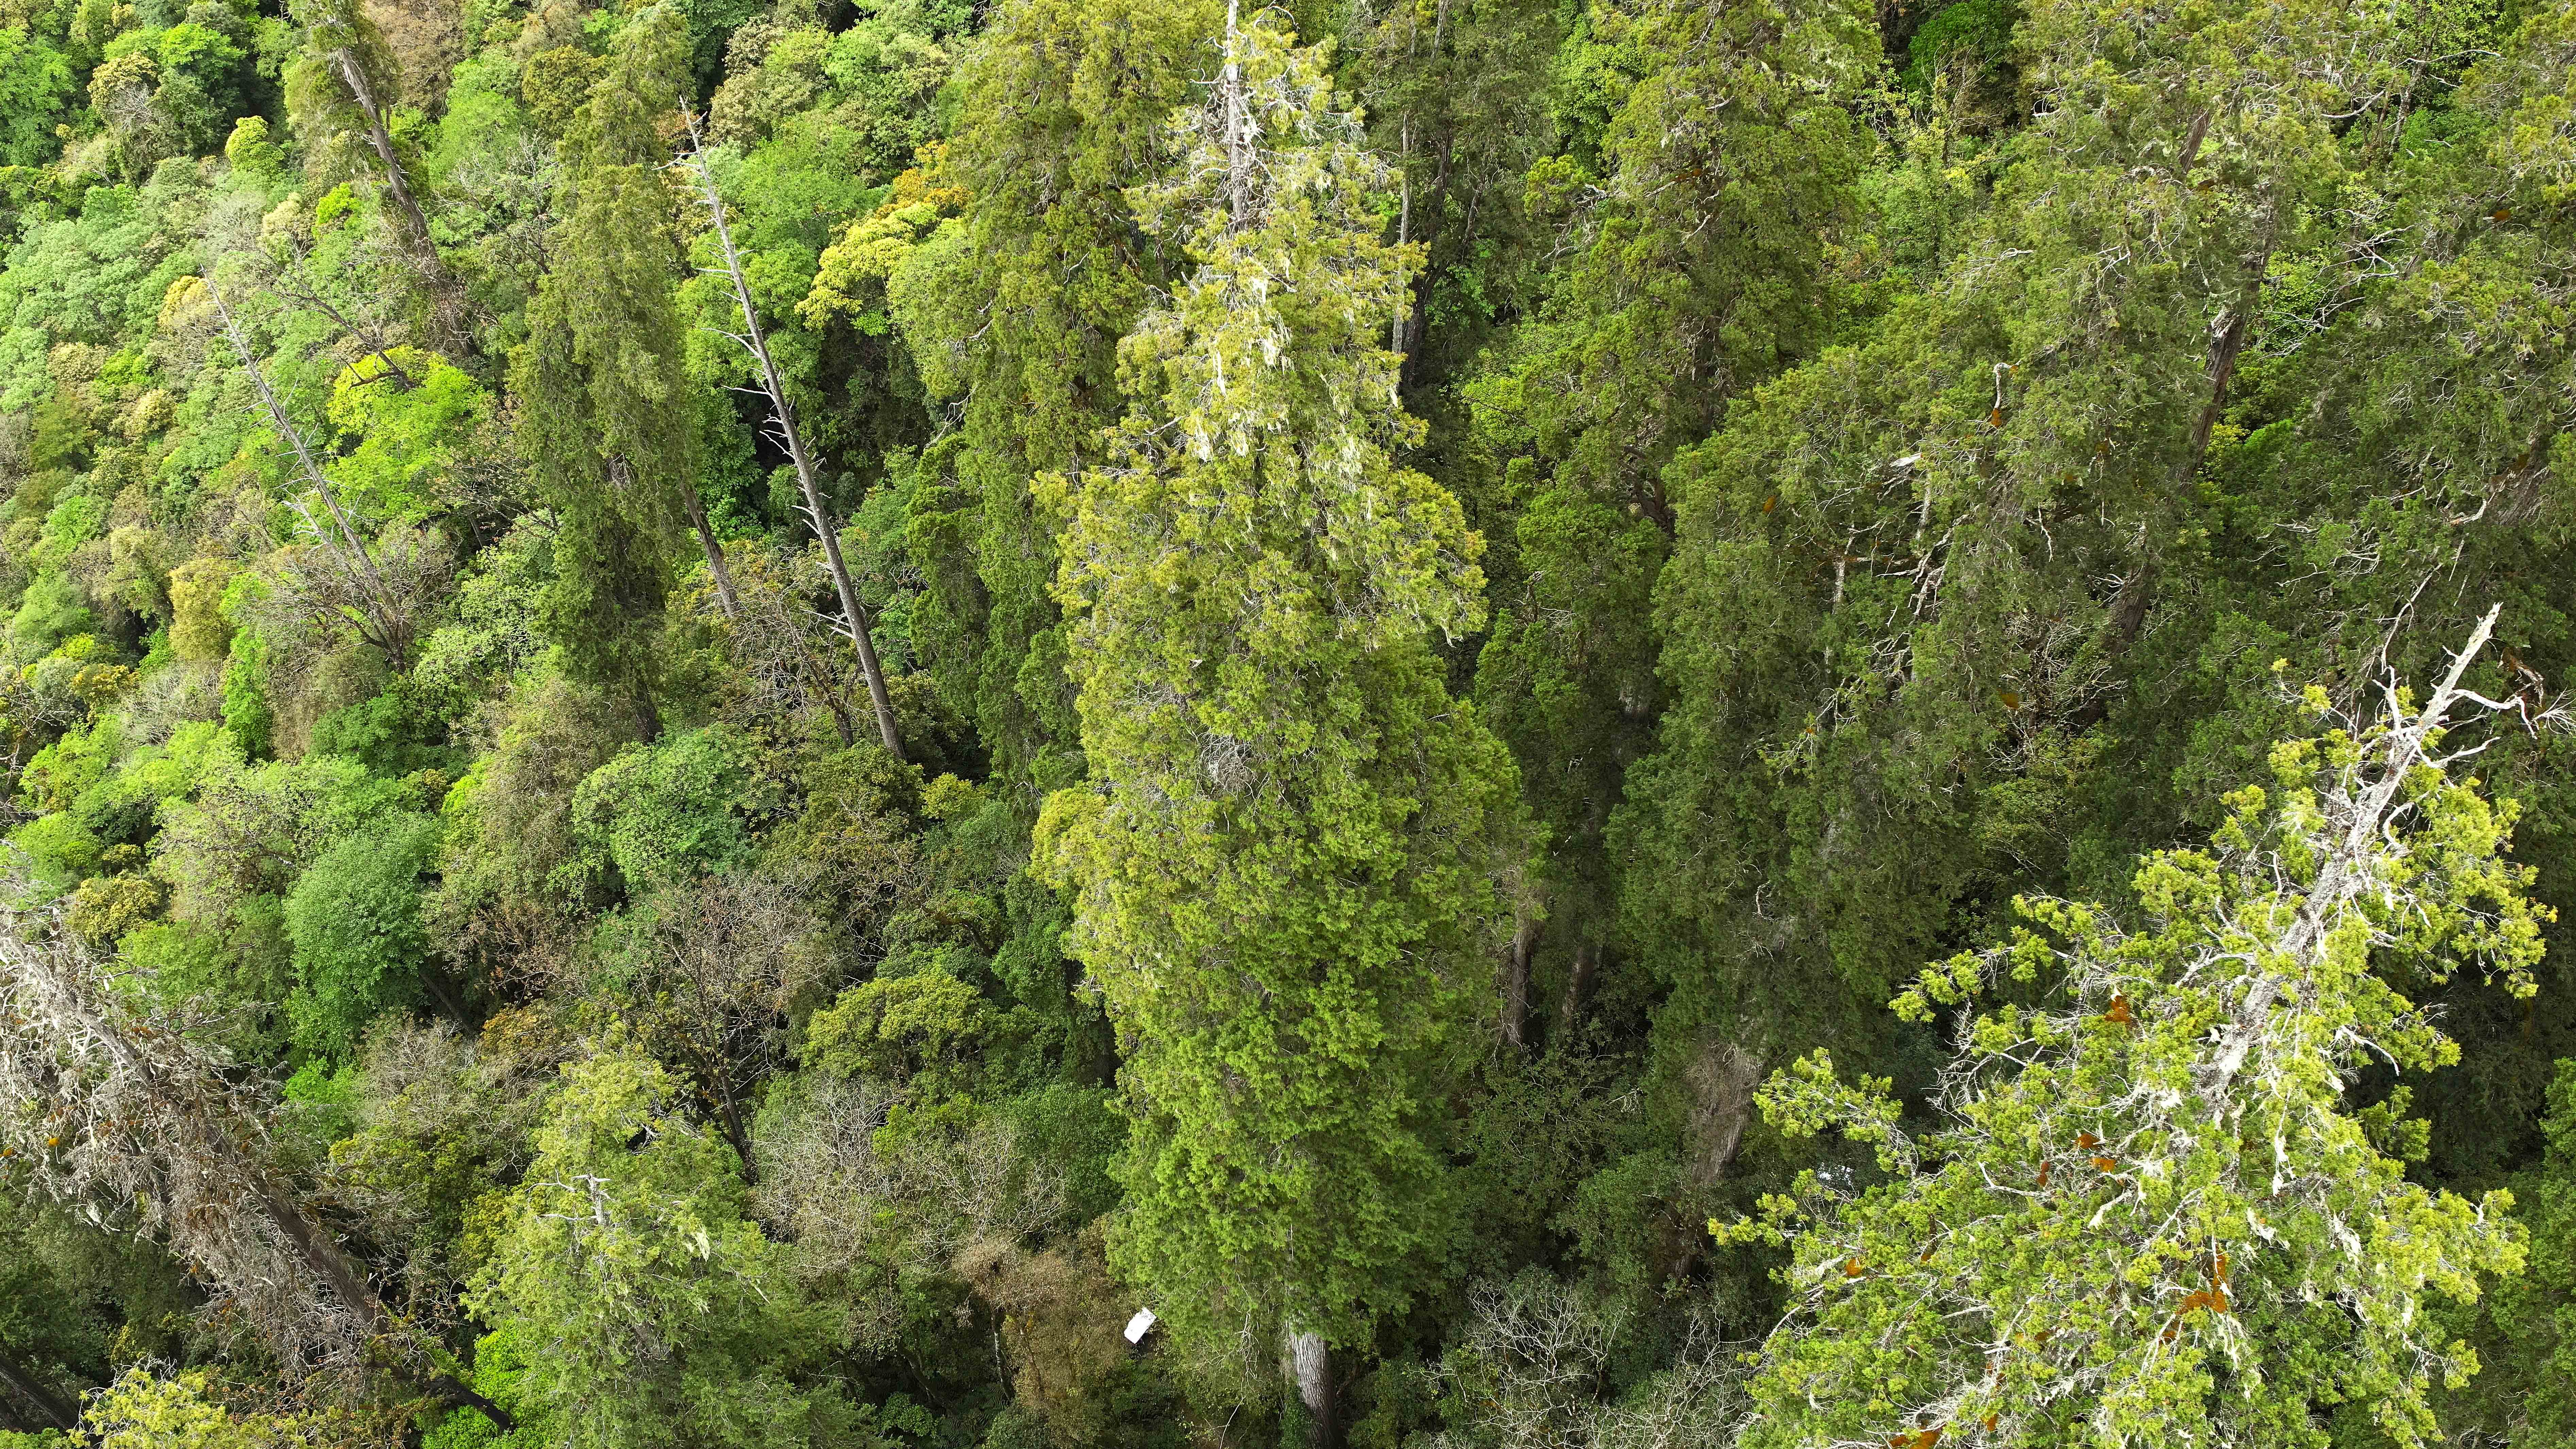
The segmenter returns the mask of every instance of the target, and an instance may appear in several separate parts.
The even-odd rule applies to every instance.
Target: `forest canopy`
[[[0,1449],[1813,1449],[2576,1447],[2576,716],[2576,0],[171,0],[0,1]]]

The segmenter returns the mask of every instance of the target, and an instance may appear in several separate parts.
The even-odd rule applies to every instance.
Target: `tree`
[[[2571,1393],[2570,1369],[2576,1369],[2576,1061],[2557,1062],[2540,1125],[2545,1146],[2539,1164],[2512,1181],[2517,1217],[2529,1229],[2528,1262],[2523,1273],[2500,1281],[2477,1307],[2483,1311],[2471,1337],[2481,1361],[2476,1381],[2445,1396],[2435,1405],[2449,1423],[2504,1431],[2516,1444],[2555,1446],[2567,1443],[2576,1427],[2576,1394]]]
[[[1307,1410],[1328,1425],[1323,1348],[1360,1342],[1375,1317],[1406,1302],[1439,1231],[1442,1176],[1435,1144],[1468,967],[1480,961],[1494,909],[1488,873],[1509,818],[1510,764],[1467,706],[1449,696],[1429,639],[1477,626],[1477,545],[1454,499],[1390,456],[1419,432],[1394,399],[1398,358],[1383,347],[1417,254],[1388,244],[1371,203],[1388,178],[1332,92],[1319,49],[1303,49],[1270,14],[1226,26],[1220,80],[1174,123],[1185,153],[1165,180],[1136,194],[1143,221],[1197,258],[1196,268],[1122,345],[1136,401],[1109,445],[1114,464],[1045,487],[1070,517],[1057,596],[1067,610],[1091,782],[1050,796],[1038,826],[1042,866],[1076,901],[1075,950],[1089,965],[1129,1050],[1122,1075],[1137,1128],[1122,1171],[1131,1197],[1115,1256],[1156,1289],[1158,1312],[1202,1333],[1226,1323],[1288,1332]]]
[[[1617,890],[1605,839],[1631,764],[1649,751],[1663,700],[1650,600],[1675,524],[1664,472],[1677,451],[1703,441],[1733,400],[1816,348],[1838,309],[1828,250],[1858,216],[1854,191],[1868,142],[1848,107],[1876,70],[1876,39],[1864,8],[1841,0],[1795,0],[1708,8],[1658,1],[1597,11],[1597,24],[1638,74],[1601,139],[1597,179],[1577,154],[1543,158],[1528,169],[1529,205],[1564,228],[1557,245],[1572,253],[1538,308],[1495,349],[1495,360],[1461,388],[1474,419],[1467,442],[1497,545],[1496,619],[1477,661],[1477,698],[1513,748],[1550,846],[1522,909],[1532,935],[1550,918],[1549,947],[1567,966],[1567,1005],[1575,1007],[1613,940]]]
[[[1437,404],[1436,390],[1470,359],[1520,298],[1514,285],[1530,251],[1520,182],[1552,138],[1544,69],[1563,44],[1567,14],[1560,8],[1471,0],[1440,0],[1437,4],[1355,8],[1351,80],[1367,112],[1377,150],[1393,155],[1399,174],[1396,240],[1421,242],[1426,260],[1413,277],[1411,306],[1391,331],[1390,350],[1404,354],[1407,393]]]
[[[1004,770],[1042,793],[1079,775],[1065,637],[1052,588],[1063,521],[1030,486],[1038,475],[1077,472],[1099,460],[1093,446],[1120,413],[1117,348],[1174,268],[1170,239],[1136,228],[1125,187],[1161,167],[1170,115],[1181,104],[1217,19],[1213,0],[1007,0],[959,67],[964,106],[941,163],[967,203],[956,253],[928,258],[894,313],[934,393],[962,395],[964,413],[950,450],[959,488],[953,508],[914,525],[939,618],[932,666]]]
[[[307,1449],[321,1440],[312,1425],[291,1416],[263,1413],[236,1415],[222,1403],[208,1400],[208,1377],[200,1371],[161,1378],[142,1368],[129,1368],[95,1397],[85,1412],[71,1442],[83,1449]]]
[[[2482,746],[2442,753],[2463,674],[2495,623],[2491,611],[2420,708],[2391,678],[2380,720],[2276,747],[2277,791],[2237,790],[2209,849],[2151,853],[2134,881],[2144,925],[2124,929],[2100,906],[2026,897],[2014,942],[1929,967],[1895,1007],[1916,1020],[1987,990],[2017,998],[1961,1013],[1935,1132],[1910,1135],[1883,1079],[1845,1085],[1821,1052],[1771,1079],[1763,1110],[1793,1135],[1832,1129],[1873,1147],[1889,1182],[1853,1192],[1847,1167],[1802,1175],[1795,1196],[1769,1199],[1767,1221],[1718,1230],[1788,1244],[1791,1312],[1766,1344],[1745,1444],[1933,1443],[1948,1433],[2036,1444],[2333,1443],[2317,1406],[2351,1404],[2402,1446],[2438,1436],[2427,1393],[2436,1376],[2456,1386],[2477,1358],[2424,1311],[2428,1293],[2472,1300],[2483,1278],[2520,1269],[2525,1249],[2503,1191],[2474,1202],[2406,1180],[2405,1092],[2356,1112],[2344,1098],[2365,1064],[2421,1073],[2457,1061],[2457,1049],[2390,981],[2437,981],[2473,961],[2530,994],[2545,913],[2524,897],[2533,873],[2504,860],[2515,809],[2491,806],[2455,769]],[[2310,689],[2305,706],[2331,715],[2323,689]]]
[[[289,106],[299,125],[320,140],[356,134],[373,156],[376,183],[391,211],[396,231],[430,299],[437,346],[452,355],[463,355],[472,345],[462,288],[440,254],[392,131],[388,109],[400,88],[396,62],[372,19],[356,0],[308,0],[297,7],[294,18],[304,29],[304,47],[294,58],[287,80]]]
[[[789,1015],[817,993],[837,963],[823,939],[820,920],[808,900],[811,883],[782,873],[741,869],[670,882],[639,901],[626,922],[608,979],[633,1006],[638,1037],[661,1058],[681,1064],[742,1162],[748,1177],[754,1165],[750,1118],[770,1075],[781,1063]]]
[[[417,1002],[428,979],[430,944],[422,921],[420,876],[434,865],[440,838],[438,821],[394,811],[362,833],[350,835],[317,856],[284,900],[284,924],[293,947],[299,990],[286,1004],[297,1043],[317,1055],[345,1061],[365,1029],[385,1011]]]
[[[677,1084],[635,1046],[613,1039],[588,1060],[571,1063],[536,1135],[536,1157],[503,1209],[489,1255],[472,1280],[466,1304],[510,1342],[524,1368],[510,1394],[520,1410],[560,1442],[579,1447],[693,1442],[744,1444],[804,1442],[809,1405],[766,1361],[798,1334],[788,1301],[770,1291],[775,1252],[742,1212],[744,1188],[732,1148],[679,1113]]]
[[[2278,546],[2261,520],[2233,513],[2206,467],[2278,252],[2326,227],[2353,174],[2339,119],[2377,105],[2396,74],[2397,12],[2294,0],[2218,12],[2081,0],[2029,4],[2019,34],[2045,111],[2006,145],[1988,205],[1929,286],[1895,288],[1871,327],[1738,399],[1715,435],[1678,453],[1665,473],[1677,504],[1672,556],[1654,587],[1658,674],[1670,697],[1651,754],[1630,770],[1611,845],[1626,862],[1620,918],[1662,984],[1658,1036],[1693,1053],[1741,1050],[1766,1067],[1809,1044],[1893,1050],[1882,1002],[1915,964],[1994,924],[2017,888],[2119,890],[2119,863],[2189,827],[2181,806],[2117,848],[2084,837],[2129,813],[2111,798],[2172,777],[2121,763],[2127,732],[2100,728],[2142,660],[2132,655],[2168,559],[2203,559],[2215,536],[2242,526],[2244,559]],[[2214,777],[2248,779],[2278,724],[2252,676],[2287,647],[2224,616],[2201,618],[2163,667],[2228,672],[2250,695]],[[2367,655],[2326,677],[2367,678]]]
[[[793,403],[767,341],[726,217],[724,201],[707,163],[694,113],[684,116],[691,142],[686,162],[717,243],[724,278],[729,282],[743,331],[723,334],[740,345],[754,363],[757,392],[769,404],[771,432],[790,456],[808,523],[817,535],[841,607],[844,624],[868,688],[882,744],[900,761],[903,755],[891,701],[865,609],[860,604],[841,550],[838,529],[823,501],[814,463],[796,419]]]
[[[658,729],[652,694],[657,662],[648,632],[658,621],[667,587],[667,539],[685,515],[730,606],[731,578],[696,493],[695,409],[682,363],[684,333],[673,296],[681,265],[659,121],[679,108],[687,81],[687,23],[675,5],[642,9],[619,33],[613,55],[565,140],[573,206],[547,238],[551,265],[529,307],[529,339],[512,353],[511,388],[521,398],[521,437],[559,521],[557,576],[545,603],[549,632],[565,645],[577,677],[626,697],[646,739]]]
[[[299,478],[322,504],[330,522],[326,528],[301,497],[291,502],[328,562],[331,582],[317,591],[325,597],[322,612],[333,612],[330,605],[345,599],[362,635],[398,669],[407,663],[415,632],[421,585],[414,550],[403,550],[404,557],[380,560],[349,512],[303,431],[295,424],[251,346],[249,337],[212,274],[178,284],[164,310],[183,317],[199,297],[213,306],[225,338],[253,386],[269,426],[294,457]]]
[[[271,1157],[267,1117],[252,1089],[206,1041],[211,1024],[183,1011],[153,1005],[64,927],[58,905],[40,903],[20,876],[0,901],[0,995],[5,995],[5,1034],[0,1034],[0,1129],[8,1155],[29,1160],[35,1190],[104,1224],[159,1237],[258,1333],[283,1365],[348,1368],[370,1338],[389,1346],[402,1373],[454,1404],[474,1406],[508,1429],[512,1418],[448,1374],[434,1346],[393,1315],[324,1222],[303,1202]]]

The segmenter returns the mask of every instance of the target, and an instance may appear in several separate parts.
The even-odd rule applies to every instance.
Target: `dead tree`
[[[747,390],[765,398],[769,406],[771,435],[788,452],[800,486],[803,510],[822,543],[826,563],[839,597],[848,633],[865,677],[883,746],[899,760],[904,758],[893,709],[864,608],[859,601],[839,545],[836,531],[820,493],[815,468],[797,425],[790,397],[766,340],[736,246],[732,240],[721,195],[704,154],[697,116],[684,114],[691,147],[683,162],[708,213],[718,244],[723,267],[701,269],[729,281],[743,326],[741,333],[712,329],[743,347],[753,363],[758,386]]]
[[[357,126],[382,173],[379,180],[403,244],[430,293],[442,347],[452,352],[469,349],[473,342],[465,322],[467,306],[462,285],[437,251],[424,209],[410,185],[388,126],[387,97],[379,92],[388,82],[391,62],[374,28],[350,0],[327,0],[301,7],[316,81],[336,91],[356,113]]]
[[[513,1418],[438,1365],[431,1345],[395,1315],[369,1285],[366,1274],[272,1162],[264,1104],[238,1066],[201,1040],[210,1020],[146,1003],[146,994],[119,989],[117,960],[98,955],[65,927],[60,904],[36,898],[20,860],[0,880],[0,1152],[27,1160],[34,1189],[97,1225],[158,1238],[210,1289],[217,1305],[237,1312],[290,1370],[353,1365],[369,1340],[385,1344],[403,1375],[450,1404],[475,1407],[507,1431]]]
[[[371,549],[351,521],[302,432],[292,422],[249,345],[247,335],[211,275],[202,279],[203,290],[216,310],[224,334],[253,383],[268,421],[292,453],[303,479],[321,499],[332,523],[326,530],[301,499],[291,503],[351,585],[351,615],[361,635],[399,669],[408,659],[414,631],[409,609],[396,590],[390,586]]]

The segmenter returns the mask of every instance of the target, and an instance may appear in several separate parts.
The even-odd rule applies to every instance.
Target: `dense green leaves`
[[[94,1443],[536,1445],[1625,1449],[1672,1444],[2557,1443],[2567,1437],[2567,901],[2576,438],[2576,8],[2565,1],[1703,0],[664,0],[25,1],[0,8],[0,1222],[0,1444]],[[2441,768],[2384,769],[2395,734],[2355,728],[2500,605]],[[2392,782],[2382,832],[2332,834],[2363,784]]]

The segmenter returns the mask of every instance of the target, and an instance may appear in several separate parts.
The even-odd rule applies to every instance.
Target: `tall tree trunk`
[[[1283,1368],[1306,1417],[1309,1449],[1333,1449],[1338,1440],[1329,1346],[1319,1334],[1292,1331],[1287,1338]]]
[[[398,225],[430,291],[436,308],[442,349],[455,354],[471,347],[471,338],[465,326],[463,296],[456,279],[438,252],[423,208],[409,186],[379,104],[354,52],[346,44],[333,49],[332,60],[366,125],[370,145],[383,169],[385,190],[398,217]]]
[[[4,1350],[0,1350],[0,1382],[28,1402],[57,1428],[71,1430],[78,1426],[79,1416],[76,1409]]]
[[[869,693],[884,747],[899,760],[904,759],[891,700],[866,616],[841,553],[837,533],[822,499],[813,463],[805,447],[783,379],[768,348],[729,227],[721,197],[704,157],[695,115],[686,117],[692,145],[690,159],[722,251],[725,267],[746,330],[740,334],[727,334],[746,348],[758,368],[762,389],[771,404],[773,423],[791,458],[809,520],[819,537]]]
[[[411,621],[385,580],[365,542],[347,516],[328,477],[319,466],[306,439],[289,418],[210,272],[201,281],[240,363],[251,378],[271,425],[289,446],[306,481],[322,499],[335,527],[329,532],[316,526],[315,532],[360,586],[368,622],[362,629],[398,671],[407,664],[411,638]]]
[[[1400,366],[1400,385],[1410,389],[1423,383],[1423,340],[1427,333],[1427,307],[1436,280],[1432,252],[1439,245],[1445,222],[1446,200],[1455,143],[1446,126],[1438,133],[1434,173],[1419,239],[1424,249],[1424,264],[1411,280],[1409,305],[1403,319],[1404,356]]]
[[[1532,915],[1521,922],[1512,940],[1506,964],[1500,1011],[1500,1034],[1504,1045],[1516,1051],[1525,1050],[1530,998],[1533,956],[1543,928],[1544,918]]]
[[[684,510],[701,546],[718,590],[721,607],[728,618],[737,618],[741,615],[739,601],[722,545],[713,533],[702,502],[692,485],[683,488]]]

